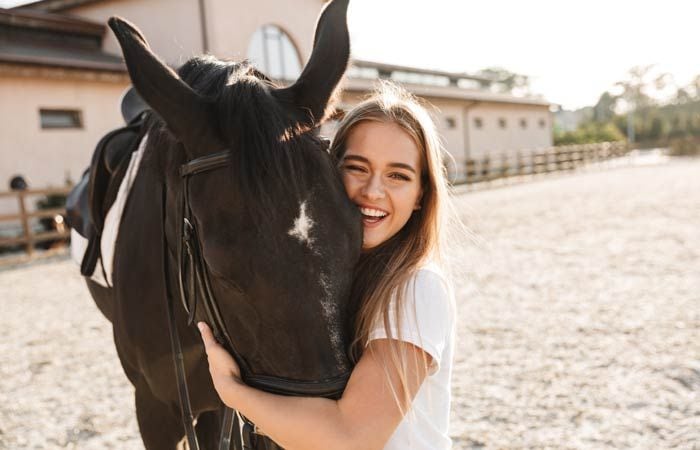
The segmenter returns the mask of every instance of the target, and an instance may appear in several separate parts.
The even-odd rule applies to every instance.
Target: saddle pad
[[[90,278],[97,283],[105,287],[111,287],[114,253],[119,227],[124,209],[132,186],[138,172],[147,141],[147,134],[141,141],[137,150],[132,153],[127,170],[121,183],[115,200],[106,215],[100,243],[100,256],[94,272]],[[79,234],[75,230],[71,230],[71,256],[80,266],[89,241]],[[104,275],[101,268],[104,267]]]

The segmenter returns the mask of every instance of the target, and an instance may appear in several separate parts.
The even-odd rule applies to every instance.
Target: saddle
[[[150,109],[131,86],[122,98],[121,111],[127,125],[109,132],[98,143],[93,153],[90,165],[84,172],[81,179],[68,195],[66,201],[67,219],[68,225],[89,241],[81,265],[81,275],[90,277],[93,273],[100,255],[100,241],[106,215],[115,200],[130,161],[131,155],[137,148],[143,134],[144,123]]]

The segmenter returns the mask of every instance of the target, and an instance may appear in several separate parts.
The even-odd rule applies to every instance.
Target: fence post
[[[25,195],[24,191],[18,191],[18,200],[24,238],[25,236],[26,241],[25,245],[27,254],[31,257],[34,251],[33,244],[33,236],[29,222],[26,209],[25,200]]]
[[[475,176],[475,160],[470,158],[468,159],[467,159],[465,164],[466,168],[465,179],[465,184],[470,184],[474,182],[473,179]]]
[[[577,154],[576,169],[585,165],[586,163],[585,149],[581,146],[577,144]]]
[[[502,178],[508,178],[510,170],[507,152],[503,152],[501,156],[499,175]]]
[[[562,171],[564,167],[564,159],[563,157],[568,146],[564,146],[564,149],[559,149],[555,147],[552,151],[552,153],[554,157],[554,163],[555,171]]]
[[[544,172],[547,174],[551,172],[556,171],[556,156],[553,149],[549,148],[545,148],[545,162],[546,160],[545,167],[546,171]],[[554,161],[554,168],[552,168],[552,164]]]
[[[491,170],[490,157],[491,156],[487,155],[482,159],[481,168],[481,173],[479,179],[479,181],[490,180],[490,174]]]

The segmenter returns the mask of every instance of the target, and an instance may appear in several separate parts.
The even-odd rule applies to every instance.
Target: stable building
[[[0,183],[0,190],[7,190],[9,181],[15,175],[25,176],[32,187],[58,186],[78,180],[100,136],[123,123],[118,106],[122,94],[129,84],[118,43],[105,24],[111,15],[125,17],[143,31],[155,53],[174,68],[193,55],[205,53],[238,60],[249,58],[266,74],[284,83],[295,80],[311,52],[314,26],[323,0],[260,0],[253,2],[242,0],[42,0],[11,9],[0,9]],[[552,120],[546,100],[492,93],[481,86],[494,82],[465,74],[442,72],[355,60],[348,73],[340,106],[349,109],[369,92],[378,78],[394,80],[435,106],[434,114],[446,148],[454,158],[449,170],[453,179],[462,179],[466,160],[489,154],[552,146]],[[323,129],[332,133],[333,123]]]

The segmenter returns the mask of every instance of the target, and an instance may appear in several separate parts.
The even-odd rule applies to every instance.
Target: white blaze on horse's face
[[[299,216],[295,219],[293,228],[288,231],[288,235],[295,237],[301,242],[305,244],[310,248],[312,248],[313,240],[310,236],[310,231],[313,226],[313,222],[306,212],[307,201],[303,201],[300,205]]]

